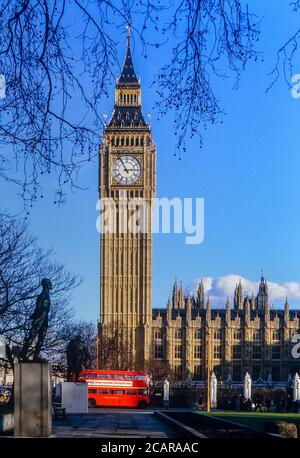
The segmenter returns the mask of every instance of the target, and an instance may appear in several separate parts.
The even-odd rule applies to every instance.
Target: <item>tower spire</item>
[[[127,33],[127,48],[130,48],[131,31],[132,30],[131,27],[130,23],[128,23],[127,27],[126,25]]]
[[[130,24],[128,24],[127,29],[127,45],[124,63],[123,66],[120,77],[119,78],[117,83],[120,84],[135,85],[139,85],[139,82],[135,73],[131,52],[131,28]]]

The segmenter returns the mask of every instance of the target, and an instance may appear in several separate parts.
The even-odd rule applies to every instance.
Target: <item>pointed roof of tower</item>
[[[124,63],[122,69],[121,74],[118,80],[118,83],[125,84],[139,84],[139,81],[135,73],[132,57],[131,50],[130,42],[131,34],[131,27],[129,24],[127,27],[128,34],[127,37],[127,46]]]

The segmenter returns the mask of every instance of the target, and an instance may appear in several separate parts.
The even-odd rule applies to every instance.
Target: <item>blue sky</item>
[[[263,0],[256,2],[252,0],[249,5],[262,19],[261,26],[262,32],[259,47],[264,53],[264,62],[249,65],[242,77],[239,89],[235,92],[232,79],[218,80],[214,88],[226,113],[223,123],[205,130],[203,149],[199,148],[197,138],[189,142],[187,150],[180,161],[173,156],[176,141],[171,115],[158,122],[152,109],[155,91],[150,87],[153,77],[167,58],[161,50],[149,49],[148,58],[144,60],[138,47],[134,48],[134,60],[137,73],[142,77],[142,99],[145,116],[150,112],[153,133],[157,149],[157,196],[162,197],[203,197],[205,201],[205,238],[201,245],[185,245],[183,235],[154,235],[153,262],[153,307],[164,306],[176,276],[185,286],[202,277],[221,279],[233,274],[251,282],[258,281],[262,267],[266,277],[276,285],[281,286],[293,283],[294,287],[286,287],[292,305],[300,305],[300,294],[298,288],[300,281],[300,184],[299,176],[300,162],[300,99],[294,99],[282,77],[270,92],[265,93],[270,81],[268,74],[274,65],[277,50],[297,26],[297,15],[291,13],[286,2]],[[99,165],[95,161],[83,169],[78,182],[88,190],[68,193],[66,204],[60,207],[52,206],[51,179],[45,198],[37,203],[31,211],[29,219],[31,231],[37,235],[41,246],[54,248],[57,260],[64,263],[68,269],[83,276],[85,282],[73,293],[73,304],[79,317],[96,320],[99,314],[99,237],[96,231],[97,174]],[[23,207],[13,186],[3,185],[2,204],[11,213],[16,213]],[[111,113],[113,106],[114,88],[112,84],[109,99],[103,103],[103,112]],[[118,31],[120,61],[122,61],[125,50],[125,36]],[[282,294],[274,295],[275,304],[282,305],[285,289]],[[295,73],[300,73],[300,62],[295,68]]]

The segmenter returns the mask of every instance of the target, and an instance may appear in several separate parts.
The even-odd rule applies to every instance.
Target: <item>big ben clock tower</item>
[[[101,346],[101,336],[111,336],[122,340],[122,349],[126,348],[126,368],[143,368],[149,356],[150,343],[150,329],[152,317],[152,233],[151,229],[152,217],[152,200],[155,196],[155,168],[156,152],[152,137],[150,126],[146,123],[142,112],[140,83],[136,76],[133,65],[130,44],[130,30],[129,30],[125,60],[121,74],[116,84],[114,111],[109,122],[105,125],[103,146],[100,151],[99,170],[99,189],[100,199],[108,198],[114,201],[117,220],[114,231],[108,231],[101,234],[100,247],[100,313],[99,342]],[[120,225],[118,221],[121,210],[127,212],[127,217],[123,220],[128,221],[132,213],[132,206],[126,204],[124,209],[124,196],[129,203],[133,199],[147,203],[147,230],[129,230]]]

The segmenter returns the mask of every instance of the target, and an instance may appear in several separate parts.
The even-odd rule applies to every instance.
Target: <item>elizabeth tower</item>
[[[109,122],[105,125],[103,144],[100,150],[99,171],[99,194],[101,200],[109,198],[115,206],[116,214],[114,229],[101,234],[100,245],[100,313],[99,342],[101,346],[101,336],[115,336],[122,339],[126,349],[127,368],[143,368],[149,356],[152,314],[152,200],[155,196],[156,152],[152,137],[150,126],[145,121],[142,111],[140,82],[137,77],[133,65],[130,44],[130,34],[129,32],[125,59],[121,74],[116,84],[114,111]],[[126,205],[133,199],[137,202],[145,202],[147,210],[147,230],[139,230],[137,225],[136,230],[128,230],[126,223],[131,218],[133,211],[139,209],[139,205]],[[118,222],[121,211],[124,219],[126,227]],[[128,199],[124,206],[124,198]]]

